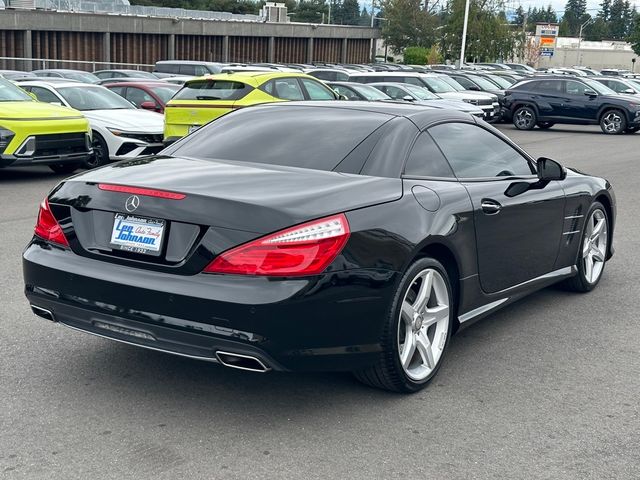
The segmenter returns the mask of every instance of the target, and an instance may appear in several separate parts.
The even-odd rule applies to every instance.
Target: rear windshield
[[[23,90],[12,83],[0,77],[0,102],[5,101],[33,101],[34,99],[30,96]]]
[[[174,147],[169,147],[165,154],[202,159],[242,161],[331,171],[359,144],[378,128],[392,117],[385,114],[346,109],[337,110],[332,108],[274,105],[267,107],[250,107],[223,116],[202,128]]]
[[[192,81],[188,83],[175,95],[174,99],[179,100],[237,100],[242,98],[253,88],[243,83],[225,80],[201,80],[199,81]]]

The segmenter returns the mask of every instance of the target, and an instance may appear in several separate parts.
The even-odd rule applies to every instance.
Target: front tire
[[[365,370],[354,372],[357,379],[370,386],[396,392],[413,393],[423,389],[437,373],[440,367],[450,340],[454,310],[452,290],[447,272],[441,263],[431,258],[422,258],[413,263],[404,275],[395,294],[391,309],[386,316],[382,340],[383,351],[375,365]]]
[[[625,115],[622,111],[615,109],[611,109],[604,112],[601,117],[600,122],[601,129],[605,134],[614,135],[618,135],[625,132],[627,128],[627,123]]]
[[[582,234],[582,238],[578,255],[577,267],[578,271],[577,275],[565,281],[564,284],[569,290],[579,292],[588,292],[594,289],[599,282],[602,276],[606,262],[608,249],[609,233],[609,221],[606,210],[600,202],[594,202],[588,212]]]
[[[102,136],[94,131],[92,143],[93,153],[85,162],[85,168],[90,169],[96,168],[105,165],[109,162],[109,154],[108,147],[105,141]]]
[[[531,107],[527,106],[523,106],[516,109],[513,114],[513,123],[516,128],[520,130],[532,130],[536,126],[537,120],[537,116],[535,112]]]

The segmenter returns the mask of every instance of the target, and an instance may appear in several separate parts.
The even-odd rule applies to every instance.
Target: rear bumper
[[[337,272],[308,278],[282,279],[201,274],[189,276],[173,275],[107,263],[78,256],[69,251],[35,241],[27,247],[23,256],[25,292],[31,305],[51,312],[54,320],[72,328],[134,345],[216,362],[216,352],[223,351],[256,357],[272,370],[356,370],[370,365],[378,358],[384,318],[388,310],[397,278],[395,272],[362,269]]]

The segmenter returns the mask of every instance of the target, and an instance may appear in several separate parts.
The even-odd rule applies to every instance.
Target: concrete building
[[[637,57],[629,43],[618,41],[604,41],[600,42],[580,40],[576,37],[557,37],[553,57],[540,57],[536,63],[536,67],[570,67],[576,65],[586,66],[598,70],[605,68],[633,69],[632,59]]]
[[[164,59],[182,59],[229,62],[268,62],[301,63],[316,61],[354,63],[369,62],[372,39],[379,38],[379,30],[367,27],[250,21],[159,17],[37,10],[0,9],[0,57],[23,57],[37,59],[78,60],[85,62],[75,67],[84,69],[103,68],[114,62],[149,65]],[[24,69],[41,68],[44,62],[4,60],[0,59],[0,69]],[[74,68],[67,65],[52,65],[48,61],[47,68],[61,67]]]

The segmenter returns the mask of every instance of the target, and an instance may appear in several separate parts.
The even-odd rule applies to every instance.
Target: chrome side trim
[[[529,280],[508,288],[499,292],[495,292],[498,294],[503,293],[507,293],[513,290],[542,281],[571,275],[576,273],[577,269],[575,265],[573,266],[565,267],[548,273]],[[458,319],[460,323],[463,323],[470,320],[499,306],[509,300],[509,296],[506,297],[479,307],[459,316]]]
[[[580,230],[573,230],[575,231],[564,232],[563,235],[567,235],[580,233]]]
[[[567,219],[571,219],[580,218],[584,217],[584,215],[574,215],[570,216],[566,216],[563,218]]]
[[[473,318],[491,310],[497,307],[507,301],[510,297],[505,297],[507,298],[500,299],[472,310],[458,317],[459,322],[463,323],[472,319]]]
[[[57,322],[72,330],[96,336],[102,338],[118,342],[129,345],[143,348],[160,352],[193,359],[207,361],[215,363],[220,363],[216,357],[204,357],[195,355],[191,355],[155,347],[145,345],[111,337],[72,326],[62,322]]]

